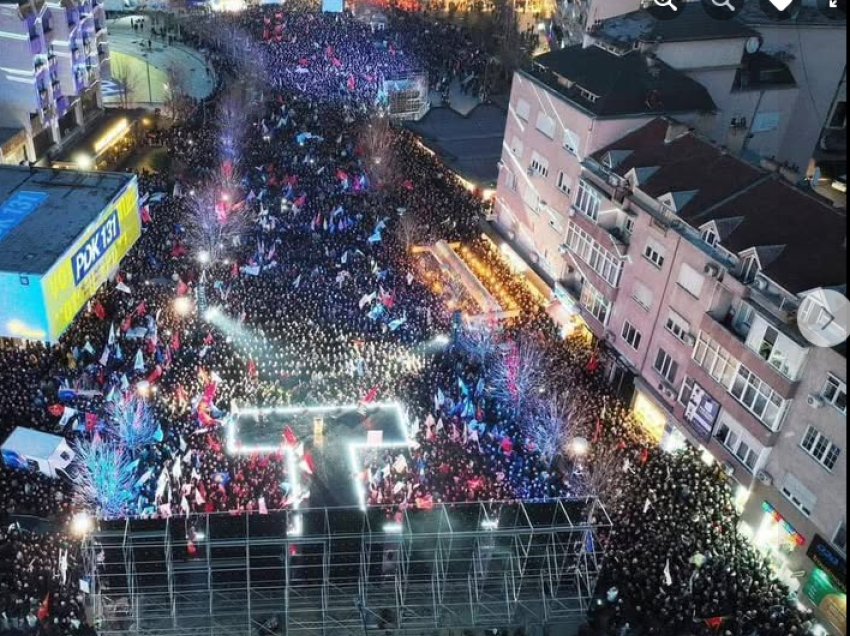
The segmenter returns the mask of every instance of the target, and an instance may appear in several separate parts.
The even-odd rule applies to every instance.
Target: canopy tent
[[[37,471],[53,478],[59,477],[58,471],[65,471],[72,462],[74,457],[74,452],[63,437],[45,433],[22,427],[16,427],[0,448],[4,464],[9,468]]]

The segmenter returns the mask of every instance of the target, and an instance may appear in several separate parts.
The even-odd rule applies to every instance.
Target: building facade
[[[14,1],[0,0],[0,126],[17,134],[22,131],[26,141],[13,152],[1,155],[4,162],[39,161],[55,146],[61,145],[99,115],[102,110],[101,78],[109,76],[109,50],[105,13],[101,0],[62,0],[56,3],[37,0]]]
[[[568,263],[553,285],[557,315],[573,315],[609,354],[611,380],[629,388],[637,421],[671,453],[686,444],[702,448],[706,461],[718,461],[738,484],[746,531],[773,563],[780,578],[796,592],[801,601],[818,609],[820,622],[833,633],[845,633],[846,589],[836,572],[846,553],[846,351],[816,348],[803,337],[796,323],[802,304],[817,301],[819,288],[846,289],[846,216],[811,193],[800,190],[777,173],[747,164],[674,120],[656,119],[582,159],[560,250]]]

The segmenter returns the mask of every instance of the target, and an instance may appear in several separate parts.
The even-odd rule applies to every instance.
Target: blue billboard
[[[0,205],[0,241],[32,213],[47,199],[48,195],[42,192],[18,191],[13,194]]]
[[[119,237],[121,232],[117,209],[103,222],[80,248],[72,259],[72,267],[75,286],[79,284],[94,268],[103,256]]]

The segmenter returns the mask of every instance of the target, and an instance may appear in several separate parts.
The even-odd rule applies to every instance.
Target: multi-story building
[[[782,579],[798,592],[801,600],[820,607],[822,622],[840,633],[843,581],[837,574],[846,546],[846,351],[816,348],[803,337],[797,325],[798,310],[807,298],[814,303],[821,288],[846,289],[846,215],[812,194],[801,190],[773,171],[752,166],[672,120],[657,119],[584,158],[572,199],[562,252],[570,262],[555,286],[563,312],[575,312],[610,354],[611,376],[623,385],[634,383],[633,401],[636,418],[667,449],[674,450],[686,443],[701,447],[709,460],[720,462],[750,500],[745,517],[754,540],[772,558]]]
[[[625,55],[617,55],[598,47],[575,46],[538,57],[531,72],[517,72],[514,79],[502,153],[495,211],[498,225],[552,280],[562,279],[568,263],[559,249],[565,238],[569,212],[573,204],[599,214],[594,197],[579,187],[582,158],[607,145],[629,131],[646,124],[661,113],[673,113],[701,130],[713,126],[714,103],[703,87],[654,57],[635,52]]]
[[[756,2],[747,4],[738,19],[719,21],[708,16],[698,2],[691,4],[676,20],[658,21],[641,8],[641,0],[590,0],[574,4],[574,22],[564,28],[564,32],[584,31],[584,45],[597,44],[619,54],[635,51],[653,54],[672,67],[705,86],[717,106],[717,115],[710,139],[751,160],[772,159],[796,178],[813,175],[817,166],[830,178],[846,173],[846,142],[840,143],[837,134],[828,134],[838,119],[832,106],[846,71],[846,22],[829,20],[819,9],[816,0],[805,0],[796,19],[782,22],[767,17]],[[826,149],[821,142],[823,129],[827,129]]]
[[[58,2],[46,2],[42,0],[0,0],[0,127],[8,129],[16,136],[22,131],[26,142],[10,155],[13,161],[39,161],[53,146],[60,145],[98,116],[102,108],[101,77],[109,75],[109,48],[102,0],[62,0]]]

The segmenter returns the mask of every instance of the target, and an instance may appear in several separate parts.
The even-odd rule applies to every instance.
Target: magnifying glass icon
[[[722,8],[727,8],[730,12],[735,13],[737,12],[737,8],[732,4],[731,0],[711,0],[715,7]]]
[[[655,0],[655,4],[659,7],[672,9],[673,11],[678,12],[679,8],[675,3],[674,5],[674,0]]]

